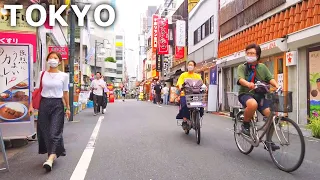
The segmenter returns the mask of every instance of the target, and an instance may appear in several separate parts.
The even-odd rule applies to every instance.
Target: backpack
[[[200,94],[202,85],[203,85],[203,81],[201,79],[197,80],[193,79],[186,79],[184,83],[184,90],[186,94]]]

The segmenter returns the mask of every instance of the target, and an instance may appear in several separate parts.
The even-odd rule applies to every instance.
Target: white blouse
[[[62,98],[63,96],[63,92],[65,91],[69,91],[69,79],[68,74],[59,71],[58,73],[51,73],[46,71],[43,76],[42,80],[42,84],[43,90],[42,88],[41,96],[47,98]],[[42,70],[39,75],[39,76],[36,87],[35,87],[37,90],[40,86],[40,81],[42,73]]]

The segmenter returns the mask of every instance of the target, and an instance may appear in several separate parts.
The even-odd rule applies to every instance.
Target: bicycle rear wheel
[[[254,148],[243,136],[241,130],[241,126],[243,122],[243,116],[244,112],[239,112],[234,119],[234,137],[236,145],[240,152],[247,155],[252,152],[253,148]]]
[[[296,170],[300,167],[303,162],[305,154],[305,141],[302,133],[298,125],[292,120],[288,118],[283,118],[281,119],[276,119],[275,127],[273,123],[269,130],[267,138],[267,144],[270,155],[272,160],[279,169],[286,172],[292,172]],[[281,149],[277,149],[277,145]]]

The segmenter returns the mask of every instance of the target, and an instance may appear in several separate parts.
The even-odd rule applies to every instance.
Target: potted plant
[[[310,122],[311,123],[307,125],[306,128],[311,130],[312,136],[316,138],[320,138],[320,117],[316,117],[314,116],[310,118],[309,117]]]

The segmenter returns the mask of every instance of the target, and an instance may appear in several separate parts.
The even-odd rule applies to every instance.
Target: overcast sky
[[[140,31],[140,14],[144,12],[146,12],[148,6],[156,5],[157,6],[158,6],[165,1],[163,0],[134,0],[136,1],[130,0],[116,0],[116,13],[117,11],[116,17],[115,30],[122,29],[124,30],[126,38],[125,46],[128,48],[133,49],[134,51],[132,59],[127,59],[127,63],[129,76],[135,76],[136,74],[136,68],[138,64],[139,60],[139,46],[138,35]]]

